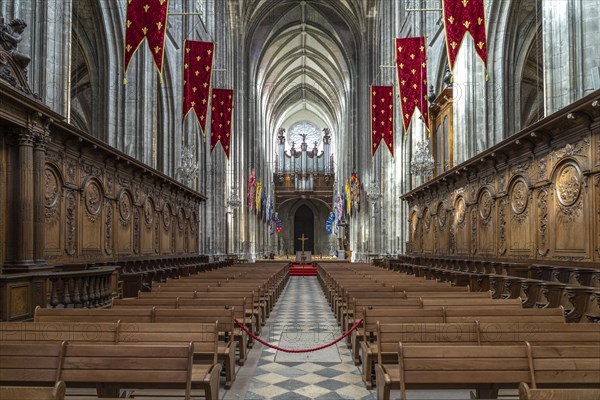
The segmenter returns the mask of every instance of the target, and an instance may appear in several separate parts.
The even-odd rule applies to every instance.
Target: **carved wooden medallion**
[[[518,215],[523,213],[527,209],[528,199],[528,189],[526,183],[522,180],[518,180],[513,186],[510,197],[511,207],[514,213]]]

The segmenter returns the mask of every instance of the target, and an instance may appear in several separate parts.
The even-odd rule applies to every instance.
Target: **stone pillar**
[[[33,226],[34,230],[33,253],[34,262],[41,265],[45,264],[45,195],[46,191],[45,174],[45,164],[46,146],[50,137],[47,125],[43,131],[36,134],[34,139],[33,148],[33,183],[34,187],[33,200],[34,207],[33,212]]]

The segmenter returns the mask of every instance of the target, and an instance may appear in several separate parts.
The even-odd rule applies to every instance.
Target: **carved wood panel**
[[[442,255],[485,258],[516,258],[591,262],[600,259],[600,160],[600,115],[593,121],[578,116],[553,120],[558,127],[548,127],[544,130],[520,133],[517,139],[512,138],[466,162],[465,166],[434,179],[426,185],[404,195],[403,199],[408,201],[411,214],[408,252],[415,254],[430,254],[432,245],[434,254]],[[426,230],[432,214],[435,221],[435,229]],[[444,203],[448,211],[444,213]]]

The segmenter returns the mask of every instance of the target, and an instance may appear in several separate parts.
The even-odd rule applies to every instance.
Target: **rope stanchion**
[[[235,323],[245,332],[251,337],[255,340],[268,347],[281,351],[289,353],[304,353],[317,351],[331,346],[337,343],[347,337],[350,333],[358,328],[363,321],[363,319],[361,319],[354,324],[350,329],[341,336],[335,340],[327,344],[318,347],[307,349],[286,349],[269,343],[261,339],[248,330],[245,326],[236,319],[234,319]]]

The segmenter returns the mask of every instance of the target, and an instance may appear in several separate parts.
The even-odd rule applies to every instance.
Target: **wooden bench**
[[[236,346],[232,343],[235,339],[239,345],[239,363],[243,364],[246,360],[248,336],[237,328],[233,321],[235,309],[169,309],[154,307],[148,309],[138,308],[129,309],[123,308],[97,309],[48,309],[39,307],[35,309],[34,322],[80,322],[97,323],[101,322],[156,323],[178,324],[213,323],[218,320],[218,330],[222,338],[222,342],[217,351],[219,359],[223,361],[227,377],[233,378],[236,364],[232,361],[235,356]]]
[[[532,346],[525,341],[524,344],[511,346],[417,346],[398,343],[398,361],[394,364],[384,364],[380,358],[376,367],[378,400],[389,400],[391,389],[400,389],[401,399],[406,400],[406,390],[476,389],[476,398],[497,398],[498,389],[507,388],[516,389],[521,381],[530,384],[534,387],[543,386],[582,388],[595,388],[600,380],[600,345],[590,346]]]
[[[385,364],[397,355],[397,342],[409,345],[454,345],[458,346],[505,345],[519,344],[527,341],[532,345],[592,345],[600,343],[600,329],[592,324],[544,323],[510,322],[508,318],[507,322],[489,323],[480,323],[476,321],[465,323],[382,324],[378,322],[376,342],[363,342],[361,347],[362,361],[362,376],[369,389],[373,386],[372,368],[375,361],[380,355]]]
[[[39,387],[17,386],[0,386],[0,399],[5,400],[21,400],[25,399],[32,400],[63,400],[65,396],[66,387],[63,381],[59,381],[52,387]]]
[[[371,342],[375,342],[378,323],[385,324],[424,323],[472,323],[476,321],[493,323],[516,322],[528,322],[565,323],[563,308],[551,309],[524,309],[517,306],[496,308],[478,307],[463,307],[454,305],[447,307],[435,307],[419,309],[390,308],[374,309],[363,308],[362,315],[363,321],[362,326],[352,333],[351,345],[354,362],[358,365],[361,361],[360,355],[362,342],[367,339]]]
[[[20,322],[16,323],[6,322],[0,322],[0,343],[47,343],[67,341],[71,343],[77,343],[117,345],[130,344],[153,345],[187,344],[191,341],[194,345],[194,360],[198,362],[209,362],[213,364],[220,362],[225,365],[226,371],[225,388],[230,388],[235,376],[235,344],[231,342],[227,343],[219,343],[218,323],[193,323],[189,324],[175,323],[130,323],[118,321],[114,323],[74,322]]]
[[[0,383],[10,385],[18,385],[26,382],[53,384],[61,380],[69,387],[96,388],[99,397],[120,398],[122,388],[133,389],[179,389],[184,399],[190,399],[191,389],[203,389],[207,399],[217,400],[219,376],[221,364],[193,364],[194,344],[164,346],[84,344],[69,343],[65,341],[58,343],[5,343],[0,348]]]
[[[531,389],[527,383],[521,383],[519,386],[519,399],[522,400],[600,400],[600,389],[552,389],[548,388],[544,389]]]

